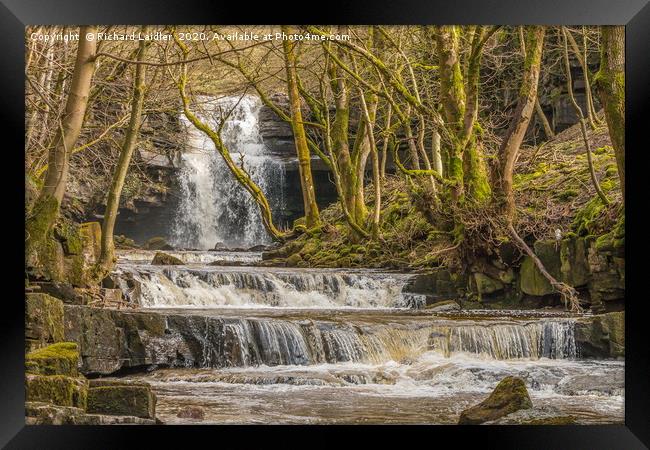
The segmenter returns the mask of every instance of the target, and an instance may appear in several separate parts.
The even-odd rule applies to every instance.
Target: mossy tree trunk
[[[314,185],[311,171],[310,154],[307,142],[303,121],[301,109],[301,98],[298,88],[298,84],[296,72],[296,66],[297,58],[295,50],[297,43],[286,40],[284,39],[283,44],[287,81],[292,123],[291,122],[293,132],[297,155],[299,162],[299,172],[302,191],[306,225],[308,229],[315,226],[320,223],[319,211],[317,206]],[[291,30],[286,25],[281,28],[287,34],[291,34]]]
[[[48,165],[43,186],[37,199],[26,221],[26,243],[28,255],[31,251],[31,247],[44,239],[58,217],[59,209],[65,193],[69,169],[69,158],[80,134],[87,105],[92,79],[95,69],[94,58],[96,51],[96,41],[84,38],[87,34],[96,32],[96,26],[82,26],[79,31],[80,37],[74,69],[64,112],[59,122],[54,140],[51,144],[48,156]]]
[[[439,59],[439,65],[441,101],[451,140],[448,155],[447,177],[456,184],[452,190],[452,198],[456,201],[461,201],[466,197],[482,203],[491,197],[491,189],[483,153],[476,134],[477,129],[480,64],[483,47],[496,28],[489,29],[483,26],[469,28],[471,39],[468,59],[464,73],[460,55],[460,32],[458,26],[440,26],[434,28]]]
[[[532,116],[537,95],[537,88],[540,72],[542,51],[545,32],[545,28],[541,26],[530,26],[527,31],[525,43],[526,54],[524,60],[524,71],[517,104],[507,131],[499,151],[501,171],[501,178],[499,184],[500,195],[506,217],[509,222],[514,221],[516,210],[513,191],[513,175],[515,162],[522,142]]]
[[[100,270],[106,272],[110,271],[114,263],[114,245],[113,238],[115,222],[118,212],[121,194],[137,140],[139,129],[141,125],[145,86],[146,66],[142,64],[138,64],[135,69],[135,75],[131,105],[130,120],[122,146],[117,166],[113,175],[111,186],[108,196],[102,227],[101,252],[99,264]],[[136,61],[140,62],[144,61],[146,50],[146,41],[140,41]],[[142,26],[142,34],[146,33],[147,26]]]
[[[615,153],[623,198],[625,197],[625,30],[623,26],[601,26],[601,60],[599,70],[594,80],[598,94],[603,105],[610,136]]]

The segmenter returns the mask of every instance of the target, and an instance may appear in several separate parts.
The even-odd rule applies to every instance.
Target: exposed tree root
[[[512,224],[508,222],[507,227],[508,231],[518,247],[526,253],[531,258],[538,269],[541,273],[549,282],[554,289],[561,295],[565,305],[565,308],[570,305],[571,311],[581,313],[583,310],[579,303],[577,292],[574,288],[565,283],[558,281],[548,272],[539,258],[535,254],[533,251],[517,233]]]

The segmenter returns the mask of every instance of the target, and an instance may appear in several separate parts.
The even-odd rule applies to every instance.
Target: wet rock
[[[575,339],[579,354],[583,357],[593,357],[600,358],[621,357],[625,357],[625,311],[597,315],[585,320],[579,321],[575,327]]]
[[[173,247],[167,243],[165,239],[161,237],[153,237],[147,241],[143,247],[148,250],[173,250]]]
[[[92,413],[109,415],[132,416],[150,419],[155,419],[156,397],[148,383],[138,382],[125,382],[99,379],[90,381],[90,386],[88,390],[87,412]]]
[[[38,293],[28,293],[25,298],[26,302],[25,307],[25,339],[26,351],[30,351],[37,348],[64,340],[64,326],[63,321],[64,313],[63,304],[60,300],[46,294]]]
[[[509,376],[500,381],[494,390],[487,399],[477,405],[463,411],[460,416],[458,425],[470,425],[481,424],[485,422],[494,420],[512,413],[521,409],[525,409],[532,408],[532,402],[529,396],[524,382],[521,378]]]
[[[247,251],[252,252],[260,252],[264,251],[268,249],[268,246],[259,244],[261,245],[256,245],[251,247],[247,249]]]
[[[154,257],[151,263],[153,265],[182,265],[185,263],[178,258],[168,254],[161,252],[157,252]]]
[[[200,421],[204,421],[205,414],[202,408],[194,406],[188,406],[181,408],[179,412],[177,413],[177,417],[182,418],[192,419]]]

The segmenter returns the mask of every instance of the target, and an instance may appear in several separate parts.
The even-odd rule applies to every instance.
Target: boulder
[[[458,425],[473,425],[495,420],[519,410],[524,409],[532,408],[532,402],[529,396],[524,382],[521,378],[509,376],[500,381],[494,390],[487,399],[477,405],[463,411],[460,416]]]
[[[132,416],[150,419],[155,419],[156,397],[149,384],[141,382],[127,382],[99,379],[90,381],[90,386],[88,393],[87,411],[91,413],[111,415]]]
[[[178,258],[168,254],[161,252],[156,252],[156,253],[151,263],[153,265],[184,265],[184,262]]]
[[[37,348],[64,340],[64,326],[63,321],[64,313],[63,304],[60,300],[43,293],[26,293],[25,318],[25,339],[26,351],[30,351]]]
[[[42,375],[55,375],[78,376],[78,372],[79,354],[77,344],[72,342],[61,342],[44,347],[28,353],[25,357],[25,367],[26,373]]]
[[[146,242],[143,249],[152,250],[173,250],[173,247],[167,243],[164,237],[153,237]]]

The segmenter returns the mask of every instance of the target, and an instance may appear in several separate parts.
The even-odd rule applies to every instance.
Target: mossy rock
[[[286,263],[288,267],[295,267],[300,263],[304,261],[299,253],[295,253],[291,255],[286,259]]]
[[[25,316],[25,326],[26,350],[30,351],[36,348],[49,344],[64,341],[64,310],[62,301],[58,299],[42,293],[26,293]]]
[[[35,374],[46,375],[59,375],[78,376],[79,351],[76,343],[70,342],[61,342],[29,352],[25,357],[26,372]]]
[[[70,406],[85,409],[87,404],[88,386],[88,381],[82,377],[74,377],[63,375],[39,375],[27,373],[25,379],[26,401],[43,402],[61,406]]]
[[[479,295],[486,294],[491,294],[495,292],[500,291],[504,289],[504,284],[500,280],[494,279],[483,273],[477,272],[473,274],[474,276],[474,283],[476,290]]]
[[[145,242],[144,248],[148,250],[173,250],[173,247],[167,243],[166,239],[162,237],[154,237]]]
[[[477,405],[463,411],[460,416],[458,425],[474,425],[495,420],[519,410],[532,408],[532,402],[530,398],[524,382],[521,378],[510,376],[500,381],[494,390],[487,399]]]
[[[87,412],[92,413],[114,415],[125,415],[152,419],[155,418],[156,398],[149,385],[145,383],[131,383],[97,380],[92,380],[90,388],[88,392],[88,397]]]
[[[151,263],[153,265],[183,265],[184,263],[182,260],[174,256],[161,252],[156,252],[156,253]]]

